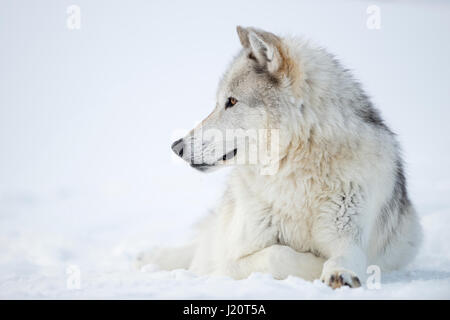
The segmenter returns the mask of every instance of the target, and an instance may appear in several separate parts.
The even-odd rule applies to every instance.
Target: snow
[[[0,298],[50,299],[112,298],[129,299],[207,299],[223,298],[246,299],[450,299],[450,162],[449,141],[450,91],[448,87],[450,44],[448,40],[450,3],[443,1],[266,1],[189,2],[174,1],[163,3],[144,1],[123,2],[99,1],[1,1],[0,8],[0,221]],[[198,276],[183,270],[159,271],[149,266],[138,272],[132,266],[137,253],[147,248],[181,244],[191,236],[193,224],[211,209],[223,190],[227,170],[205,175],[194,171],[173,158],[169,147],[171,142],[190,129],[212,109],[217,81],[239,46],[235,30],[237,24],[258,26],[278,33],[303,34],[328,48],[360,79],[387,121],[398,134],[404,150],[411,196],[420,214],[425,234],[424,243],[416,260],[404,270],[381,275],[381,289],[339,289],[334,291],[317,281],[312,283],[293,277],[280,281],[258,272],[239,282],[225,277]],[[67,6],[77,4],[81,10],[81,30],[70,30],[66,28]],[[368,5],[378,5],[381,11],[381,30],[369,30],[366,25]],[[74,266],[79,271],[80,289],[69,286]]]

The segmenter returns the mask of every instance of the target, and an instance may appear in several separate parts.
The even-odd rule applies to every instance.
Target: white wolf
[[[141,254],[138,258],[138,265],[154,263],[165,269],[186,268],[198,274],[219,274],[241,279],[253,272],[267,272],[280,280],[292,274],[309,280],[320,279],[333,288],[344,286],[359,287],[365,278],[367,265],[377,265],[383,270],[397,269],[409,263],[415,255],[421,240],[421,228],[415,211],[408,197],[399,146],[394,135],[386,125],[360,86],[332,55],[302,39],[278,36],[260,29],[236,27],[243,48],[235,58],[220,82],[215,109],[198,127],[172,145],[173,151],[200,171],[205,171],[234,162],[241,162],[232,171],[226,191],[220,204],[199,226],[197,236],[192,243],[182,248],[160,249]],[[276,170],[269,174],[261,174],[261,168],[268,163],[248,161],[251,155],[240,138],[231,147],[225,131],[234,129],[248,130],[277,130],[277,151],[269,156],[269,163],[276,164]],[[214,131],[215,135],[205,138],[206,131]]]

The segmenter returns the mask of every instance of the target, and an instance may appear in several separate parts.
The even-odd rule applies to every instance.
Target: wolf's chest
[[[322,192],[320,186],[311,179],[305,180],[293,176],[282,179],[271,177],[252,183],[244,184],[251,187],[247,189],[241,189],[236,193],[238,198],[237,204],[242,210],[237,211],[244,213],[242,216],[249,220],[244,225],[253,225],[253,227],[243,229],[247,236],[259,243],[265,246],[276,243],[287,245],[299,251],[314,251],[314,243],[313,239],[314,235],[312,231],[318,217],[319,208],[322,204],[320,195]],[[247,232],[253,229],[251,237]]]
[[[271,203],[271,212],[272,222],[277,233],[277,242],[281,244],[287,245],[299,251],[308,251],[313,250],[313,236],[312,232],[313,226],[317,217],[316,202],[307,194],[303,188],[297,188],[295,192],[285,192]]]
[[[286,215],[274,211],[272,220],[274,224],[277,235],[277,243],[289,246],[299,251],[307,251],[312,250],[313,242],[312,227],[314,223],[314,215],[308,208],[304,208],[304,210],[295,212],[295,214]]]

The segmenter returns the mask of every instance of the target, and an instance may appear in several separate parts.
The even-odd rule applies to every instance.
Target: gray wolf
[[[421,229],[416,212],[408,196],[400,148],[395,136],[354,77],[326,50],[300,38],[279,36],[259,29],[236,27],[242,47],[219,83],[215,108],[209,116],[186,136],[172,144],[173,151],[196,169],[207,172],[229,165],[234,165],[223,197],[213,212],[198,225],[197,236],[185,247],[156,249],[139,255],[138,265],[153,263],[165,269],[186,268],[198,274],[216,274],[241,279],[254,272],[270,273],[278,280],[291,275],[310,280],[318,279],[335,289],[342,286],[359,287],[365,279],[367,266],[376,265],[386,271],[401,268],[413,260],[421,241]],[[276,151],[265,157],[265,161],[249,161],[254,153],[246,149],[248,142],[257,138],[227,138],[229,130],[248,132],[255,130],[267,132],[261,139],[263,145],[271,141],[271,132],[276,132]],[[274,169],[269,175],[262,171],[269,165]]]

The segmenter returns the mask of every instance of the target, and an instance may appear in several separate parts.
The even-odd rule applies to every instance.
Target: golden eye
[[[229,97],[225,105],[225,109],[232,107],[238,102],[236,98],[232,97]]]

